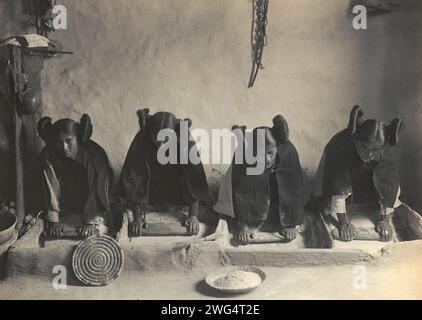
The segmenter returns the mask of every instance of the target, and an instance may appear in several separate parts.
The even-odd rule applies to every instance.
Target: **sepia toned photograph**
[[[266,300],[422,300],[422,20],[422,0],[0,0],[0,300],[116,300],[161,301],[152,317],[201,318],[231,316],[264,316]]]

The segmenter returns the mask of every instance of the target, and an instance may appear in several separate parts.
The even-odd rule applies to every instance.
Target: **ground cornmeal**
[[[261,283],[261,279],[259,275],[253,272],[237,270],[238,271],[233,271],[227,275],[220,278],[215,281],[214,284],[216,286],[227,289],[240,289],[259,286]]]

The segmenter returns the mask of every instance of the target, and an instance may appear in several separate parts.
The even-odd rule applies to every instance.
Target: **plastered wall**
[[[56,119],[63,117],[79,119],[82,113],[90,113],[94,124],[94,139],[106,149],[118,175],[130,142],[139,128],[135,112],[139,107],[149,107],[153,112],[163,110],[170,111],[181,117],[191,117],[194,128],[229,128],[234,124],[243,124],[249,127],[271,124],[271,119],[279,112],[288,120],[291,132],[291,139],[298,149],[304,170],[311,176],[319,161],[323,147],[331,136],[346,126],[349,112],[353,104],[361,104],[368,117],[376,116],[386,120],[396,114],[405,119],[400,157],[403,169],[403,189],[412,204],[421,206],[417,196],[422,186],[421,151],[421,73],[422,69],[421,40],[421,4],[416,0],[399,1],[403,8],[398,12],[369,18],[367,30],[357,31],[353,29],[350,2],[346,0],[271,0],[269,10],[268,41],[263,60],[266,69],[261,70],[252,89],[247,89],[251,65],[250,35],[252,14],[252,2],[247,0],[59,0],[68,10],[68,29],[51,33],[50,37],[61,42],[66,50],[71,50],[75,53],[47,60],[43,77],[44,99],[44,113]],[[28,31],[28,19],[21,15],[20,1],[0,0],[0,38]],[[215,182],[225,169],[225,165],[207,165],[206,169],[210,181]]]

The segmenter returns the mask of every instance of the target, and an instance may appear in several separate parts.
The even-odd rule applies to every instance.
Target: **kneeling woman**
[[[288,241],[296,239],[296,226],[302,224],[303,210],[301,201],[302,195],[301,168],[298,155],[294,145],[288,140],[288,128],[287,123],[283,117],[279,115],[273,119],[273,127],[258,127],[252,131],[254,139],[254,151],[256,155],[257,129],[265,130],[265,169],[261,174],[255,175],[248,174],[247,169],[256,165],[246,163],[245,156],[242,163],[237,163],[235,157],[221,184],[217,203],[213,210],[221,215],[233,218],[235,222],[234,237],[240,244],[247,244],[262,227],[267,220],[279,229],[280,234]],[[241,129],[245,133],[246,127],[236,127],[232,129]],[[249,147],[245,142],[244,149]],[[274,215],[276,220],[271,219]]]
[[[43,172],[42,178],[45,189],[47,218],[47,232],[51,238],[61,238],[64,234],[65,224],[74,227],[78,223],[79,233],[83,238],[94,234],[97,229],[104,231],[111,223],[109,216],[110,212],[110,195],[113,173],[107,156],[103,148],[90,139],[92,132],[92,125],[88,115],[83,115],[79,123],[69,119],[62,119],[52,124],[51,118],[47,117],[41,119],[38,124],[39,135],[47,143],[40,155]]]
[[[178,160],[184,143],[188,144],[188,154],[197,148],[194,140],[185,141],[181,134],[187,139],[190,134],[187,126],[185,133],[181,126],[182,120],[177,118],[174,114],[167,112],[158,112],[152,115],[147,108],[137,112],[139,120],[140,130],[135,136],[127,154],[121,173],[118,189],[119,198],[122,204],[133,212],[133,221],[130,221],[129,230],[132,236],[137,237],[142,235],[142,228],[147,226],[145,217],[148,212],[159,211],[182,212],[187,214],[185,222],[188,234],[199,234],[199,222],[198,218],[200,202],[212,203],[213,199],[208,186],[202,162],[194,164],[189,158],[186,164]],[[159,160],[161,146],[171,145],[172,141],[177,149],[177,156],[175,163],[162,164]],[[177,134],[177,140],[159,141],[159,132],[170,132]],[[190,127],[192,123],[190,119],[184,119],[185,124]]]
[[[321,209],[328,214],[337,215],[340,240],[351,241],[355,235],[355,228],[351,222],[351,217],[347,209],[352,205],[361,204],[369,205],[376,208],[375,216],[370,217],[374,221],[376,230],[380,235],[381,241],[392,241],[395,232],[392,223],[392,213],[402,205],[399,199],[400,189],[396,157],[396,147],[402,123],[400,119],[396,118],[389,123],[385,123],[372,119],[363,121],[363,113],[358,105],[352,109],[348,127],[335,135],[325,147],[324,152],[317,175],[322,193],[321,202]]]

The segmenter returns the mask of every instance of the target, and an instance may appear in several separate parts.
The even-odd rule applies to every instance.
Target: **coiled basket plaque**
[[[124,262],[124,254],[118,242],[109,236],[103,235],[94,235],[80,242],[77,246],[72,257],[72,267],[77,278],[84,284],[92,286],[104,286],[109,284],[119,276],[123,268]]]

